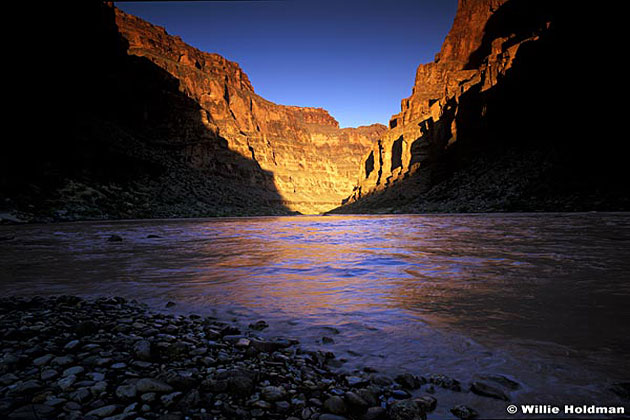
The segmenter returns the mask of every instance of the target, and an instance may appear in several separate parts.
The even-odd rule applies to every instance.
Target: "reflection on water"
[[[78,223],[44,226],[0,227],[0,236],[15,235],[16,239],[0,242],[0,292],[4,294],[46,294],[71,293],[89,295],[117,294],[154,303],[174,300],[193,311],[235,310],[251,318],[261,317],[275,323],[274,332],[296,334],[305,345],[319,346],[321,336],[331,334],[324,326],[334,326],[340,331],[332,350],[353,355],[347,366],[364,362],[382,369],[448,373],[467,381],[476,373],[487,371],[508,373],[527,385],[519,398],[526,401],[571,398],[592,404],[599,398],[613,398],[604,390],[610,382],[622,380],[629,370],[630,281],[630,216],[623,214],[538,214],[526,215],[337,216]],[[108,243],[105,238],[114,233],[125,237],[122,243]]]

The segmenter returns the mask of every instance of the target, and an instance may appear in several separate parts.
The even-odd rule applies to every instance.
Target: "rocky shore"
[[[302,350],[297,341],[285,338],[261,338],[261,331],[269,326],[261,320],[245,328],[210,317],[176,315],[150,310],[146,305],[116,297],[87,300],[73,296],[18,298],[0,298],[0,412],[12,419],[164,419],[312,419],[327,420],[362,419],[420,420],[436,408],[437,400],[431,394],[437,386],[461,392],[463,386],[456,380],[442,375],[416,376],[407,373],[392,377],[368,368],[348,374],[334,372],[340,363],[331,352]],[[473,384],[470,391],[492,398],[509,399],[497,386],[486,383]],[[474,409],[461,405],[449,409],[455,418],[472,418],[477,415]],[[516,383],[503,378],[506,387],[519,387]]]

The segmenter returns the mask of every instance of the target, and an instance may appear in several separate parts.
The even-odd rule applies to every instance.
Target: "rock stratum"
[[[601,68],[590,68],[589,77],[585,78],[582,64],[587,45],[593,45],[602,35],[591,29],[580,28],[567,13],[581,8],[559,2],[532,0],[460,0],[453,25],[434,61],[418,67],[411,97],[402,100],[401,111],[390,119],[389,128],[364,156],[353,191],[336,212],[373,212],[382,213],[522,211],[617,210],[630,208],[630,200],[622,182],[621,144],[605,123],[584,124],[579,121],[585,114],[585,103],[598,101],[587,87],[591,81],[604,79]],[[602,143],[594,146],[595,138]]]
[[[4,157],[0,182],[0,213],[9,212],[24,220],[57,220],[213,216],[270,214],[319,213],[336,207],[352,188],[361,158],[386,127],[378,124],[355,128],[339,128],[339,124],[325,109],[277,105],[257,95],[247,76],[239,66],[219,55],[202,52],[161,28],[117,9],[109,3],[77,5],[77,11],[58,24],[67,34],[50,61],[59,73],[53,83],[62,88],[51,97],[65,99],[57,102],[45,132],[29,141],[17,144]]]
[[[318,213],[336,207],[353,185],[357,167],[363,154],[377,137],[386,130],[381,124],[340,129],[338,123],[326,110],[319,108],[277,105],[257,95],[246,75],[237,64],[229,61],[219,55],[202,52],[184,43],[179,37],[168,35],[164,29],[115,8],[117,26],[129,44],[128,53],[146,58],[175,77],[180,82],[180,90],[200,105],[201,121],[210,131],[226,139],[228,148],[260,165],[262,169],[273,173],[274,183],[286,206],[302,213]]]

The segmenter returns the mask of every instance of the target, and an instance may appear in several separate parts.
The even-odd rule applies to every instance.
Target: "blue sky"
[[[140,2],[115,3],[119,8],[165,28],[171,34],[180,36],[187,43],[204,51],[217,53],[239,64],[251,81],[257,94],[278,104],[321,107],[327,109],[339,122],[342,128],[379,122],[386,124],[392,114],[400,111],[400,100],[410,95],[417,65],[432,61],[451,26],[457,4],[457,0],[393,0],[387,1],[359,0],[287,0],[279,1]]]

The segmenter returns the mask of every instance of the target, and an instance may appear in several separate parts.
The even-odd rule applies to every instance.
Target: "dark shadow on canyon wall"
[[[435,123],[427,119],[421,138],[412,140],[412,162],[423,160],[419,171],[382,191],[363,196],[359,201],[340,208],[339,212],[388,211],[400,212],[433,211],[527,211],[630,210],[630,197],[627,191],[624,158],[625,147],[620,137],[624,129],[616,124],[619,112],[607,99],[609,95],[600,86],[608,75],[607,66],[585,62],[585,47],[605,44],[605,35],[583,25],[584,20],[575,20],[575,9],[562,2],[512,0],[497,10],[487,24],[482,45],[470,58],[469,67],[477,67],[485,60],[494,39],[511,36],[506,46],[529,37],[535,29],[550,25],[540,39],[523,44],[519,49],[512,67],[492,88],[482,91],[482,83],[469,89],[460,99],[456,113],[448,113]],[[446,147],[452,120],[457,130],[456,142]]]
[[[198,103],[180,91],[178,80],[146,58],[127,55],[127,42],[118,32],[113,9],[100,2],[86,2],[74,6],[73,15],[57,24],[66,37],[56,43],[59,52],[53,62],[48,62],[49,74],[57,75],[57,93],[49,101],[48,115],[38,122],[34,117],[32,124],[41,124],[38,130],[29,132],[7,149],[0,174],[0,207],[31,216],[35,220],[56,220],[268,214],[289,214],[274,184],[272,173],[263,170],[256,162],[228,149],[227,141],[203,125],[203,118],[210,118]]]

